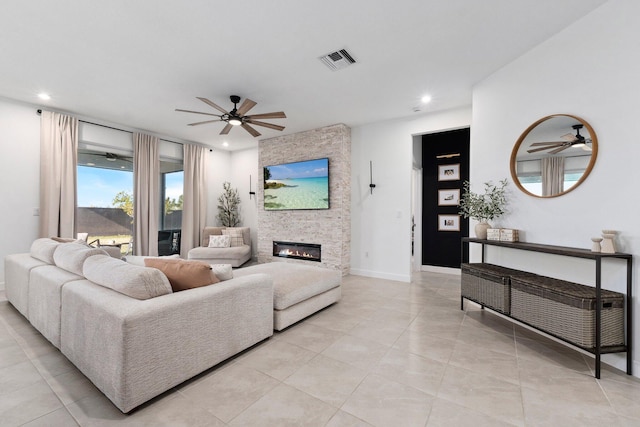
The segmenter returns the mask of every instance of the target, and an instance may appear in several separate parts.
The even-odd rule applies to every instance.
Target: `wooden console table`
[[[600,379],[601,363],[601,354],[607,353],[626,352],[627,368],[627,374],[632,375],[633,358],[632,353],[633,322],[632,311],[632,255],[625,253],[597,253],[586,249],[520,242],[506,242],[464,237],[462,241],[462,249],[464,253],[464,244],[475,243],[482,245],[481,258],[483,264],[485,260],[485,246],[495,246],[540,253],[544,253],[577,258],[590,259],[595,261],[596,318],[595,323],[595,349],[587,350],[595,355],[595,377]],[[626,259],[627,270],[626,274],[627,286],[625,301],[626,324],[625,339],[625,346],[601,347],[601,329],[602,321],[601,317],[602,259]]]

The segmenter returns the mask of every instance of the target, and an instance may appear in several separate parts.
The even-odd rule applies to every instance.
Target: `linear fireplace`
[[[316,244],[292,242],[273,241],[273,256],[298,259],[319,262],[321,261],[321,244]]]

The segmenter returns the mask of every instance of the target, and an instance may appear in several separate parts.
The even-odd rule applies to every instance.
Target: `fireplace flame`
[[[311,254],[307,252],[293,251],[289,249],[284,249],[279,252],[280,257],[281,256],[294,256],[308,258],[313,258],[315,257]]]

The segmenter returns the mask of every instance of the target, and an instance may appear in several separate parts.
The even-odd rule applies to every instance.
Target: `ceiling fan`
[[[586,144],[591,144],[591,139],[586,139],[580,132],[584,125],[582,124],[576,124],[571,127],[576,131],[576,134],[569,133],[561,136],[562,141],[546,142],[540,142],[532,143],[530,147],[536,146],[540,148],[534,148],[527,150],[528,153],[532,153],[550,149],[549,154],[556,154],[570,147],[580,147],[587,151],[593,150]]]
[[[231,95],[229,100],[234,104],[234,108],[229,112],[207,99],[202,97],[196,98],[221,112],[222,114],[216,114],[189,110],[177,109],[175,111],[207,115],[218,117],[217,119],[187,124],[193,126],[222,121],[227,123],[220,133],[220,135],[227,135],[234,126],[240,126],[255,137],[262,135],[255,129],[251,125],[261,126],[281,131],[285,128],[281,126],[257,120],[258,119],[265,119],[286,118],[285,112],[275,112],[250,115],[245,114],[257,104],[246,97],[240,107],[237,106],[241,98],[236,95]]]

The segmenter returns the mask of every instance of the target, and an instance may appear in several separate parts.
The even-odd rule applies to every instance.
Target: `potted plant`
[[[240,199],[237,189],[231,189],[230,182],[223,182],[223,188],[224,192],[218,197],[218,213],[217,217],[223,226],[228,227],[236,227],[240,222],[239,205],[241,200]]]
[[[498,185],[494,185],[491,181],[485,182],[485,190],[484,194],[475,193],[470,190],[470,181],[464,181],[463,186],[463,194],[460,201],[459,208],[459,213],[465,218],[471,218],[479,222],[475,226],[475,236],[481,239],[486,239],[487,235],[487,229],[492,227],[488,222],[497,218],[505,213],[507,202],[505,194],[505,188],[507,184],[507,179],[502,179]]]

